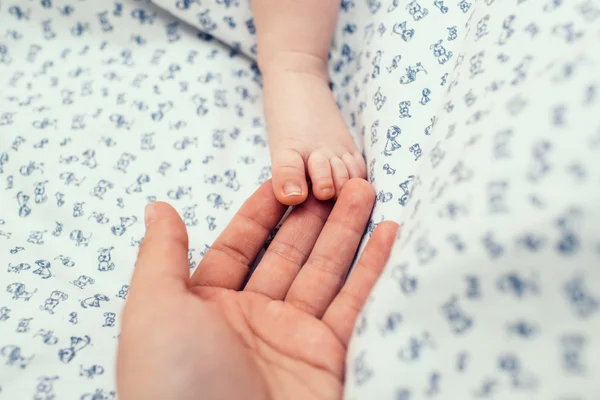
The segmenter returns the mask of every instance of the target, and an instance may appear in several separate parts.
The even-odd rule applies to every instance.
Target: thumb
[[[172,290],[187,289],[190,275],[190,269],[188,257],[188,237],[185,225],[175,209],[165,202],[148,203],[145,213],[146,234],[140,247],[134,272],[131,283],[131,292],[148,293],[152,296],[165,291]]]

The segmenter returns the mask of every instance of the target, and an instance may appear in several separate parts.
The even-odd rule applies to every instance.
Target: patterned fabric
[[[378,199],[366,237],[385,218],[403,225],[391,258],[360,317],[349,349],[346,389],[347,399],[588,399],[600,398],[600,269],[600,211],[594,206],[600,202],[600,77],[600,0],[527,0],[343,0],[330,62],[332,88],[348,123],[364,151]],[[261,112],[260,77],[248,58],[255,50],[247,1],[155,0],[178,20],[154,6],[133,0],[118,3],[8,0],[0,4],[0,144],[0,386],[0,398],[114,399],[113,367],[119,315],[143,229],[141,212],[146,201],[166,200],[178,207],[190,231],[190,260],[192,268],[241,203],[269,174],[265,131]]]
[[[150,0],[156,5],[163,8],[173,15],[198,29],[204,37],[216,39],[228,45],[232,50],[241,52],[252,59],[256,59],[257,49],[255,38],[255,26],[250,7],[250,0]]]
[[[241,204],[270,174],[269,157],[262,115],[260,77],[252,65],[216,42],[197,37],[197,32],[154,6],[135,1],[113,3],[92,1],[85,2],[55,1],[41,2],[2,2],[0,17],[0,284],[0,399],[114,399],[114,357],[119,331],[119,314],[125,300],[138,246],[144,234],[143,209],[148,201],[167,200],[181,212],[190,234],[190,261],[192,269]]]

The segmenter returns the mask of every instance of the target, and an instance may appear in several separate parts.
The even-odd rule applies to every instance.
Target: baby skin
[[[294,205],[302,203],[307,197],[310,183],[315,197],[320,200],[336,198],[344,184],[351,178],[366,178],[366,164],[350,134],[329,87],[327,63],[329,49],[336,23],[340,4],[339,0],[251,0],[257,34],[258,54],[258,64],[263,76],[265,117],[267,125],[272,166],[273,187],[276,198],[283,204]]]

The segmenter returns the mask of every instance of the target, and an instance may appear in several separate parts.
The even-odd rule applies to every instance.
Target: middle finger
[[[299,273],[286,296],[285,301],[291,303],[301,310],[320,318],[328,307],[343,283],[362,237],[372,209],[375,198],[375,194],[372,186],[362,179],[352,179],[344,185],[339,198],[330,215],[306,263]]]

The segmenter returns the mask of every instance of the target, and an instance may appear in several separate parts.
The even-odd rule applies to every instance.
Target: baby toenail
[[[284,185],[283,189],[285,197],[286,196],[302,195],[302,191],[301,187],[296,184],[292,183],[289,183]]]
[[[333,193],[333,189],[330,187],[324,187],[326,188],[322,188],[322,191],[323,195],[329,195]]]

